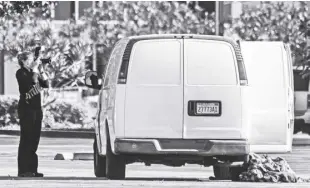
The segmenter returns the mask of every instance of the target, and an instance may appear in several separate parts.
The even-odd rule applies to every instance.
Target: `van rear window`
[[[223,42],[207,40],[189,40],[185,42],[185,63],[187,75],[187,84],[194,85],[237,85],[236,64],[236,60],[233,48],[229,43]]]
[[[180,40],[174,39],[162,39],[160,40],[146,40],[137,42],[133,47],[129,65],[128,74],[128,80],[131,84],[140,85],[181,85],[181,56],[182,44]]]
[[[297,91],[308,91],[309,87],[309,77],[303,79],[301,75],[300,74],[301,71],[295,70],[294,71],[294,90]]]

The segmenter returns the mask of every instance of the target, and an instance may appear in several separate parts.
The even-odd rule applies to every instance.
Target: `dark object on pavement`
[[[31,172],[26,172],[24,173],[20,173],[19,172],[18,177],[35,177],[35,174]]]
[[[34,172],[36,173],[30,172],[26,172],[24,173],[20,173],[19,172],[18,177],[44,177],[44,174],[42,173]]]
[[[44,177],[44,174],[42,173],[37,172],[33,174],[36,176],[34,177]]]
[[[246,171],[246,165],[244,164],[235,164],[237,165],[228,164],[222,163],[224,164],[217,164],[213,166],[214,170],[214,176],[215,174],[214,180],[226,180],[239,181],[239,176],[242,172]]]

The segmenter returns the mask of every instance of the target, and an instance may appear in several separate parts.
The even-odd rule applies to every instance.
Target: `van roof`
[[[229,43],[233,46],[237,60],[238,67],[240,80],[247,80],[246,71],[244,66],[243,59],[239,44],[235,41],[229,38],[220,36],[208,35],[183,34],[153,34],[149,35],[144,35],[127,37],[120,40],[127,44],[126,45],[122,60],[123,62],[121,68],[121,70],[125,70],[124,77],[127,77],[127,70],[131,53],[132,48],[135,43],[142,40],[163,39],[185,38],[202,39],[206,40],[210,40],[221,41]]]
[[[214,40],[225,41],[233,43],[235,43],[235,41],[229,38],[221,36],[210,35],[206,35],[188,34],[149,34],[151,35],[147,35],[131,36],[127,38],[130,40],[139,40],[156,39],[165,39],[182,38],[190,38],[199,39]]]

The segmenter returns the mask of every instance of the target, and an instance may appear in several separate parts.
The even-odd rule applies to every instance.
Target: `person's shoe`
[[[44,177],[44,175],[45,174],[36,172],[34,173],[35,177]]]
[[[24,172],[26,173],[22,173],[18,174],[18,177],[35,177],[35,174],[31,172]]]

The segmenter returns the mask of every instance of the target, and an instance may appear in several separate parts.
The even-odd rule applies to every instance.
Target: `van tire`
[[[99,155],[99,152],[97,146],[97,141],[95,137],[95,140],[93,144],[94,158],[94,172],[96,177],[106,177],[106,156],[103,156]]]
[[[107,139],[106,156],[106,166],[107,178],[113,180],[121,180],[125,179],[126,165],[125,161],[123,156],[114,154],[111,149],[110,139],[107,135]]]

